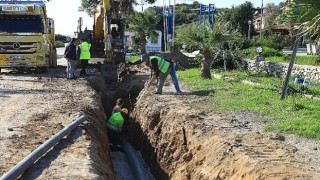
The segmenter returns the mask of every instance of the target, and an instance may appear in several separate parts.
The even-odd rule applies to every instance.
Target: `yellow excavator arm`
[[[110,0],[103,0],[103,7],[105,11],[104,14],[106,11],[110,11]]]
[[[103,0],[97,7],[95,13],[94,11],[95,25],[95,30],[94,28],[95,34],[94,32],[95,37],[93,38],[99,39],[103,39],[105,35],[104,36],[104,32],[107,32],[106,29],[103,29],[106,27],[104,23],[104,17],[106,14],[106,12],[110,11],[111,6],[110,4],[110,0]]]

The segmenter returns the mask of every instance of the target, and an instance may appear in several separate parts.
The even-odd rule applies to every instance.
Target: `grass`
[[[269,122],[266,130],[296,134],[304,137],[320,139],[320,100],[312,100],[305,97],[298,93],[287,93],[289,94],[285,100],[280,100],[280,98],[282,87],[282,81],[278,77],[266,74],[251,74],[243,72],[233,71],[222,74],[230,78],[225,80],[221,79],[199,79],[200,69],[190,69],[183,71],[178,71],[178,75],[181,80],[193,90],[204,90],[213,89],[215,94],[211,94],[211,100],[215,103],[214,110],[219,112],[242,111],[254,111],[261,112],[269,118],[262,119]],[[320,97],[320,90],[319,86],[308,86],[304,91],[315,96]],[[250,85],[241,83],[242,79],[256,83],[256,85]],[[293,80],[291,80],[290,85],[295,89],[303,91],[302,90],[301,86],[293,85]]]
[[[295,64],[304,65],[319,66],[320,64],[320,58],[319,56],[315,56],[306,55],[302,56],[296,56],[295,59]],[[290,61],[290,56],[286,55],[288,56],[281,57],[283,56],[276,56],[266,57],[266,61],[277,62],[289,63]]]
[[[129,56],[130,58],[130,62],[135,62],[139,60],[140,60],[140,56],[139,55],[135,55],[133,56]]]

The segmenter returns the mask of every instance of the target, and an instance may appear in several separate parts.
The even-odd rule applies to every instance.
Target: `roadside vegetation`
[[[224,73],[218,73],[224,78],[218,79],[206,79],[199,81],[200,69],[190,69],[183,71],[178,71],[179,78],[189,87],[193,90],[212,91],[210,95],[214,110],[220,112],[232,112],[236,111],[251,112],[255,112],[264,113],[260,120],[257,120],[267,124],[266,130],[288,133],[292,133],[304,137],[320,139],[320,123],[319,119],[320,115],[320,89],[316,86],[308,86],[294,85],[292,79],[291,81],[288,96],[285,100],[280,100],[283,80],[279,77],[262,73],[254,74],[237,71],[232,71]]]
[[[65,42],[67,42],[68,37],[64,35],[58,34],[56,34],[55,37],[55,42],[56,48],[64,47],[65,46]]]
[[[296,56],[295,59],[295,64],[302,65],[319,66],[320,66],[320,57],[319,55],[317,56],[303,55],[305,56]],[[282,56],[272,56],[266,57],[266,61],[275,62],[289,63],[290,61],[291,56],[289,55],[284,55]]]

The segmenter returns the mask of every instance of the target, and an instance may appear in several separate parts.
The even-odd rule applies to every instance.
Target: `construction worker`
[[[156,93],[154,94],[162,94],[162,89],[167,76],[170,74],[172,78],[173,83],[177,93],[181,93],[181,91],[179,85],[178,79],[177,79],[175,67],[172,61],[165,59],[159,56],[151,56],[144,54],[141,55],[141,59],[140,61],[146,62],[148,66],[150,66],[152,71],[152,75],[151,79],[148,84],[148,88],[149,87],[156,81],[158,77],[159,78],[159,82]]]
[[[128,114],[128,109],[124,108],[122,108],[120,112],[116,112],[112,114],[110,118],[109,118],[106,127],[107,125],[107,133],[109,141],[110,150],[113,151],[117,151],[121,150],[122,146],[122,130],[124,122],[124,116]]]
[[[76,38],[72,38],[69,44],[66,46],[64,54],[64,58],[66,58],[67,62],[67,79],[76,79],[77,77],[75,75],[75,70],[76,62],[78,58],[79,54],[77,47],[77,40]]]
[[[121,112],[122,108],[124,104],[124,100],[122,98],[118,98],[116,102],[116,106],[114,107],[112,113],[119,112]]]
[[[91,56],[91,44],[88,43],[86,39],[82,39],[82,43],[79,46],[79,50],[81,66],[82,67],[80,72],[80,76],[87,75],[86,71],[84,70],[86,69],[88,65],[88,61],[90,60]]]

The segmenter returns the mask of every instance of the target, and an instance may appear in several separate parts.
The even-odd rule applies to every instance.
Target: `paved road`
[[[307,48],[298,48],[296,56],[297,55],[298,56],[302,56],[307,55]],[[283,49],[283,52],[287,54],[292,54],[292,50],[288,49]]]

